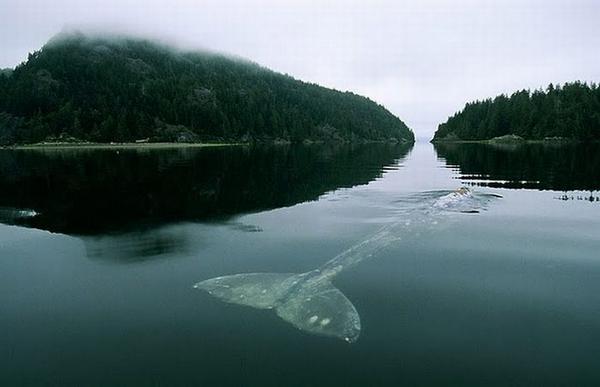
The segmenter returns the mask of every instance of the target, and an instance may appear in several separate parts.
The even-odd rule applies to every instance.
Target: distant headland
[[[343,92],[300,81],[244,60],[210,52],[186,51],[148,40],[133,37],[89,35],[77,32],[59,34],[14,69],[0,70],[0,145],[61,142],[66,138],[73,144],[90,142],[97,143],[175,142],[180,143],[213,142],[233,143],[262,142],[414,142],[414,134],[402,121],[380,105],[367,98],[348,92]]]
[[[535,142],[581,142],[600,141],[600,88],[595,84],[589,85],[580,81],[556,86],[550,84],[546,90],[537,90],[533,92],[522,90],[514,93],[510,96],[500,95],[495,98],[469,103],[462,110],[451,117],[444,123],[439,125],[432,142],[481,142],[504,143]]]

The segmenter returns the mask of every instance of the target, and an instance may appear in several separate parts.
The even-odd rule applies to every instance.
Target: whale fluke
[[[339,289],[335,288],[329,280],[309,272],[304,274],[274,273],[259,273],[239,274],[214,278],[197,283],[194,288],[206,291],[211,295],[225,302],[253,307],[260,309],[274,309],[278,316],[300,330],[315,334],[339,338],[351,343],[357,340],[360,333],[360,318],[354,306]]]
[[[360,317],[354,306],[340,290],[336,288],[328,281],[322,281],[310,286],[302,286],[298,292],[276,308],[277,315],[301,330],[315,334],[339,338],[352,343],[357,340],[361,331]]]
[[[195,284],[194,288],[206,291],[211,295],[225,302],[230,303],[254,307],[260,309],[271,309],[275,307],[277,303],[290,289],[293,285],[294,279],[297,275],[292,273],[245,273],[240,274],[218,277],[206,280]]]

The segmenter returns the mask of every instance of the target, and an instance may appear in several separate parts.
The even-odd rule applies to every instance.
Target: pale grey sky
[[[52,0],[0,0],[0,67],[12,67],[25,59],[28,53],[39,48],[53,35],[65,28],[96,29],[139,34],[171,40],[187,47],[201,47],[242,56],[280,72],[288,73],[299,79],[365,95],[382,104],[408,124],[419,137],[431,137],[438,124],[470,101],[523,88],[539,88],[548,84],[576,80],[600,82],[600,1],[596,0],[458,0],[454,1],[434,0],[389,1],[385,0],[205,0]]]

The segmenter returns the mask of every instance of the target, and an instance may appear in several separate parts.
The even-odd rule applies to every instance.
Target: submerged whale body
[[[377,252],[395,241],[404,239],[411,234],[418,236],[423,227],[437,224],[436,217],[449,212],[479,212],[489,201],[499,195],[477,193],[463,187],[453,191],[435,191],[419,196],[419,204],[412,219],[403,219],[383,227],[372,236],[344,251],[317,269],[304,273],[252,273],[229,275],[205,280],[195,284],[194,288],[206,291],[211,295],[225,302],[253,307],[259,309],[272,309],[280,318],[303,331],[314,334],[339,338],[351,343],[358,339],[361,329],[360,317],[356,309],[343,293],[332,284],[331,280],[343,270],[373,256]]]

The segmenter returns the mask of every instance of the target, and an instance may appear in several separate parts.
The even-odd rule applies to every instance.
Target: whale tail
[[[339,289],[335,287],[328,279],[318,279],[306,278],[308,273],[301,274],[283,273],[247,273],[213,278],[195,284],[194,288],[206,291],[211,295],[225,302],[235,304],[248,306],[260,309],[274,309],[277,315],[300,330],[315,334],[339,338],[349,342],[357,341],[361,329],[359,316],[354,306]]]

